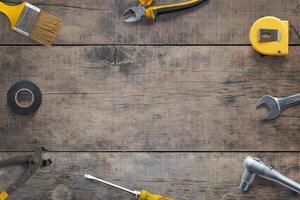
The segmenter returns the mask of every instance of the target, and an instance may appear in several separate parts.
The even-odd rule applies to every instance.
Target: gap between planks
[[[271,153],[292,154],[296,154],[300,153],[300,151],[100,151],[66,151],[68,150],[62,151],[53,151],[51,150],[46,152],[53,153],[125,153],[123,154],[132,153],[138,153],[145,154],[143,153],[154,154],[158,153],[167,154],[173,154],[190,153],[199,154],[218,153],[222,153],[226,154],[230,153],[234,154],[241,153]],[[0,151],[0,153],[30,153],[35,151]]]

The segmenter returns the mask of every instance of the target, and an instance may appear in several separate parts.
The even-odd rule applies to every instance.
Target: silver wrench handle
[[[283,98],[279,98],[278,101],[281,111],[282,110],[295,105],[300,104],[300,94],[295,94],[297,95],[293,95],[288,97]]]

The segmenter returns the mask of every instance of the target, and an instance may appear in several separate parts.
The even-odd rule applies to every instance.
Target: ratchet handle
[[[143,190],[143,192],[142,190],[138,200],[175,200],[174,198],[163,196],[156,194],[152,194],[145,190]]]
[[[0,193],[0,200],[6,200],[7,199],[9,195],[8,196],[7,192],[4,191]]]
[[[164,14],[180,11],[189,9],[200,5],[206,2],[208,2],[208,0],[190,0],[190,1],[179,3],[167,5],[158,6],[150,7],[145,10],[146,16],[149,18],[154,19],[158,16]]]

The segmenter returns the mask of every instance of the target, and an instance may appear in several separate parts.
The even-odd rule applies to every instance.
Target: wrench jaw
[[[262,107],[266,107],[270,110],[269,111],[263,118],[263,120],[270,120],[274,119],[279,116],[281,109],[280,111],[280,106],[277,98],[273,97],[269,95],[267,95],[262,97],[257,101],[256,108],[257,109],[258,109]]]

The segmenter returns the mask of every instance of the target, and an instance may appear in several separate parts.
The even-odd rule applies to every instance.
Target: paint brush
[[[14,30],[46,46],[51,46],[55,39],[57,34],[60,29],[62,25],[62,20],[51,14],[31,4],[24,2],[15,6],[11,6],[0,2],[0,12],[4,13],[9,19],[13,30]]]

